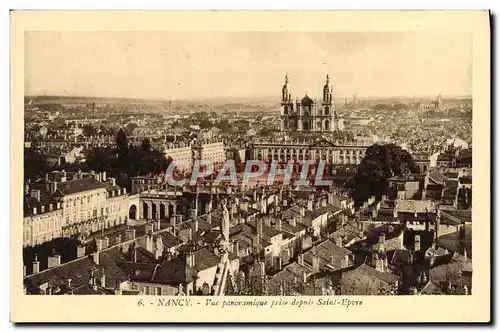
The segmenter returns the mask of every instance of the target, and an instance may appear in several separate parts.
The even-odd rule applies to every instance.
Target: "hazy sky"
[[[365,96],[462,95],[472,94],[472,41],[468,35],[458,34],[395,33],[295,32],[62,32],[30,32],[26,34],[25,85],[27,95],[61,95],[174,99],[221,96],[279,96],[285,73],[289,72],[293,97],[302,97],[306,91],[310,96],[320,96],[326,73],[330,75],[336,98],[350,97],[354,93]]]

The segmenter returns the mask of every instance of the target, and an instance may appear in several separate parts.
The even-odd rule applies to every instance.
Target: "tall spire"
[[[286,73],[285,76],[285,84],[283,85],[282,92],[282,102],[290,102],[291,100],[291,96],[290,91],[288,86],[289,80],[288,73]]]
[[[331,89],[329,76],[327,73],[326,77],[326,81],[325,84],[323,88],[323,103],[328,104],[332,102]]]

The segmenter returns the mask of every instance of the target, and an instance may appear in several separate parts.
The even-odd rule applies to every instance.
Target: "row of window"
[[[61,228],[61,221],[59,218],[55,219],[51,218],[42,218],[44,219],[39,219],[38,222],[33,223],[32,227],[26,227],[25,226],[24,231],[26,237],[26,234],[31,235],[31,229],[32,231],[34,236],[35,236],[40,233],[44,233],[48,231],[55,230]]]
[[[133,290],[140,290],[143,294],[148,295],[162,295],[162,291],[161,287],[143,286],[142,285],[140,286],[136,284],[133,284],[132,287]]]
[[[76,208],[78,200],[80,206],[84,206],[86,202],[88,204],[94,203],[95,204],[99,202],[100,200],[102,203],[102,199],[100,195],[101,194],[97,194],[97,197],[94,197],[94,195],[92,195],[85,197],[86,196],[79,198],[81,199],[73,199],[67,200],[65,206],[66,208],[70,208],[70,204],[71,205]],[[94,198],[97,198],[97,200],[95,199]],[[71,203],[72,201],[72,205]]]

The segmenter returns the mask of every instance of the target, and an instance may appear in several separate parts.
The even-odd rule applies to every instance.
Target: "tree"
[[[132,135],[135,129],[139,127],[138,126],[136,123],[128,123],[125,128],[127,132],[128,133],[130,134],[128,135]]]
[[[44,176],[48,172],[52,169],[51,168],[46,159],[39,151],[33,148],[24,148],[24,178],[32,181],[36,181],[40,177]]]
[[[89,151],[86,156],[86,163],[89,170],[93,170],[97,172],[107,172],[111,174],[114,173],[114,158],[115,158],[112,151],[108,149],[102,148],[96,148]]]
[[[88,136],[87,137],[95,135],[97,131],[96,130],[92,125],[88,125],[88,124],[83,127],[83,132],[84,136]]]
[[[120,160],[124,161],[128,155],[129,151],[128,144],[128,140],[126,135],[123,129],[121,127],[119,131],[118,131],[116,140],[117,152]]]
[[[419,171],[418,170],[414,161],[409,152],[394,144],[389,144],[385,145],[375,144],[367,149],[364,157],[357,169],[357,173],[353,178],[349,180],[347,186],[351,196],[354,200],[357,209],[373,195],[376,199],[380,199],[388,193],[388,179],[394,176],[400,176]]]
[[[141,146],[142,150],[145,151],[150,151],[152,148],[150,140],[148,138],[144,138],[142,141]]]

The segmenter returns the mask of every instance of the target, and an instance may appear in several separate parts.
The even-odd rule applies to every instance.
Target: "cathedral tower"
[[[288,75],[285,75],[285,83],[282,89],[280,127],[281,131],[296,132],[331,132],[340,130],[339,119],[334,109],[333,96],[333,89],[330,83],[329,75],[326,75],[326,81],[323,87],[322,99],[321,104],[314,101],[306,95],[300,100],[293,102],[289,85],[289,80]]]

